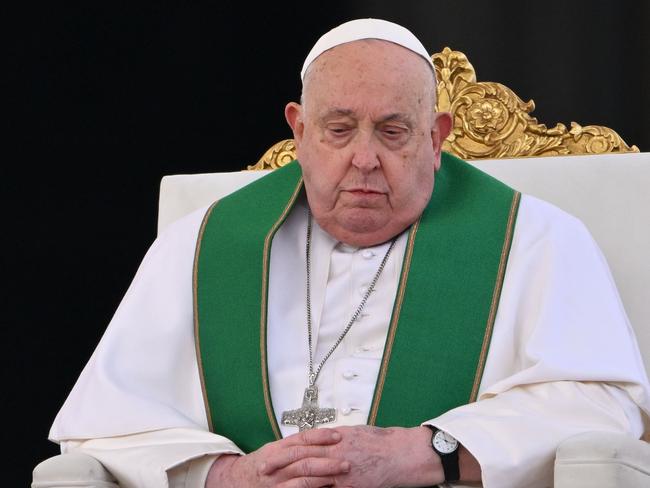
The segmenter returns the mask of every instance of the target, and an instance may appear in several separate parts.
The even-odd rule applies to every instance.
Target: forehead
[[[303,101],[307,105],[335,105],[339,108],[354,110],[356,105],[368,105],[387,104],[410,105],[415,103],[431,111],[432,98],[435,92],[434,77],[430,67],[419,55],[401,46],[387,41],[369,39],[347,43],[328,50],[316,59],[309,68],[306,74],[303,89]]]

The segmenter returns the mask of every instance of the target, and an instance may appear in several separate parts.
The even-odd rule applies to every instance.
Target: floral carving
[[[529,114],[536,108],[533,101],[524,102],[511,90],[502,84],[491,82],[477,82],[474,70],[464,54],[445,47],[443,51],[432,56],[437,77],[439,81],[437,110],[451,112],[454,120],[454,126],[452,132],[443,145],[443,149],[465,159],[512,158],[531,156],[550,156],[566,154],[593,154],[611,152],[639,152],[636,146],[629,147],[614,130],[605,127],[595,126],[583,127],[573,121],[569,131],[561,122],[550,129]]]
[[[484,133],[491,130],[496,131],[503,127],[507,118],[507,113],[503,104],[495,100],[484,100],[474,103],[468,110],[469,116],[468,125],[476,132]]]

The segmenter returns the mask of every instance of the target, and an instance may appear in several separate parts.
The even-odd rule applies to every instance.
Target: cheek
[[[415,185],[418,193],[417,197],[421,200],[426,200],[427,202],[431,195],[433,189],[435,174],[433,163],[421,167],[417,178],[413,185]]]
[[[433,162],[429,163],[429,159],[424,159],[421,157],[419,161],[413,157],[413,153],[409,152],[404,152],[399,155],[399,160],[389,168],[387,165],[384,170],[387,179],[394,192],[399,193],[400,199],[404,200],[413,201],[420,200],[423,193],[428,200],[433,187],[434,173],[434,167]]]
[[[408,183],[401,188],[403,198],[414,205],[419,205],[422,201],[427,202],[432,192],[433,184],[433,176],[432,171],[427,172],[423,171],[417,172],[413,171],[411,175],[412,176],[404,181]]]
[[[346,167],[341,152],[324,150],[321,145],[315,144],[309,152],[301,154],[300,159],[306,186],[321,193],[333,194],[346,176]]]
[[[306,160],[301,160],[305,188],[309,196],[310,204],[315,205],[319,208],[324,209],[330,209],[335,205],[338,194],[337,190],[342,180],[344,173],[339,172],[340,166],[332,159],[327,157],[327,155],[320,155],[315,152],[311,152]]]
[[[428,201],[429,198],[433,189],[435,174],[435,163],[434,165],[435,156],[430,145],[426,145],[423,149],[414,165],[416,166],[412,183],[415,196],[418,200],[423,200]]]
[[[332,194],[334,189],[336,188],[336,184],[331,176],[328,172],[318,168],[317,170],[304,174],[305,185],[307,190],[314,194],[318,194],[320,198],[325,198]]]

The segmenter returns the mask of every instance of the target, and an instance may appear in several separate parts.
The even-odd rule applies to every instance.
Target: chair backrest
[[[477,167],[523,192],[548,201],[579,218],[584,222],[603,252],[612,272],[628,316],[637,336],[647,371],[650,377],[650,190],[650,153],[616,154],[474,161]]]
[[[624,305],[638,338],[647,369],[650,373],[650,153],[618,154],[489,160],[474,161],[477,167],[521,191],[548,201],[581,219],[587,226],[604,253],[621,294]],[[195,209],[205,206],[267,173],[267,170],[224,173],[164,176],[161,185],[159,215],[159,233],[172,222]]]
[[[510,88],[495,82],[477,82],[474,69],[463,53],[446,48],[432,56],[438,82],[438,96],[437,109],[452,112],[455,127],[443,145],[443,149],[471,162],[479,168],[521,191],[548,201],[581,219],[587,226],[603,251],[621,294],[624,305],[637,336],[647,369],[650,374],[650,191],[650,153],[642,153],[634,146],[629,146],[610,128],[599,126],[582,126],[572,121],[570,129],[560,123],[549,129],[529,114],[534,110],[534,101],[523,102]],[[274,144],[255,164],[248,167],[259,171],[167,176],[161,182],[159,220],[159,233],[172,221],[195,209],[208,204],[296,158],[293,140],[288,139]]]

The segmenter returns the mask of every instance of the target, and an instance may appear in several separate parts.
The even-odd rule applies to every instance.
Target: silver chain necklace
[[[314,371],[313,362],[311,307],[311,291],[310,268],[312,222],[311,211],[308,216],[306,247],[306,307],[308,338],[309,356],[308,386],[304,393],[302,407],[298,409],[283,412],[281,422],[285,425],[299,426],[299,431],[309,430],[319,424],[333,422],[336,418],[336,408],[318,408],[318,390],[316,382],[322,368],[327,360],[342,341],[360,315],[384,268],[397,239],[393,239],[375,275],[356,310],[348,323],[335,342],[323,358]]]

